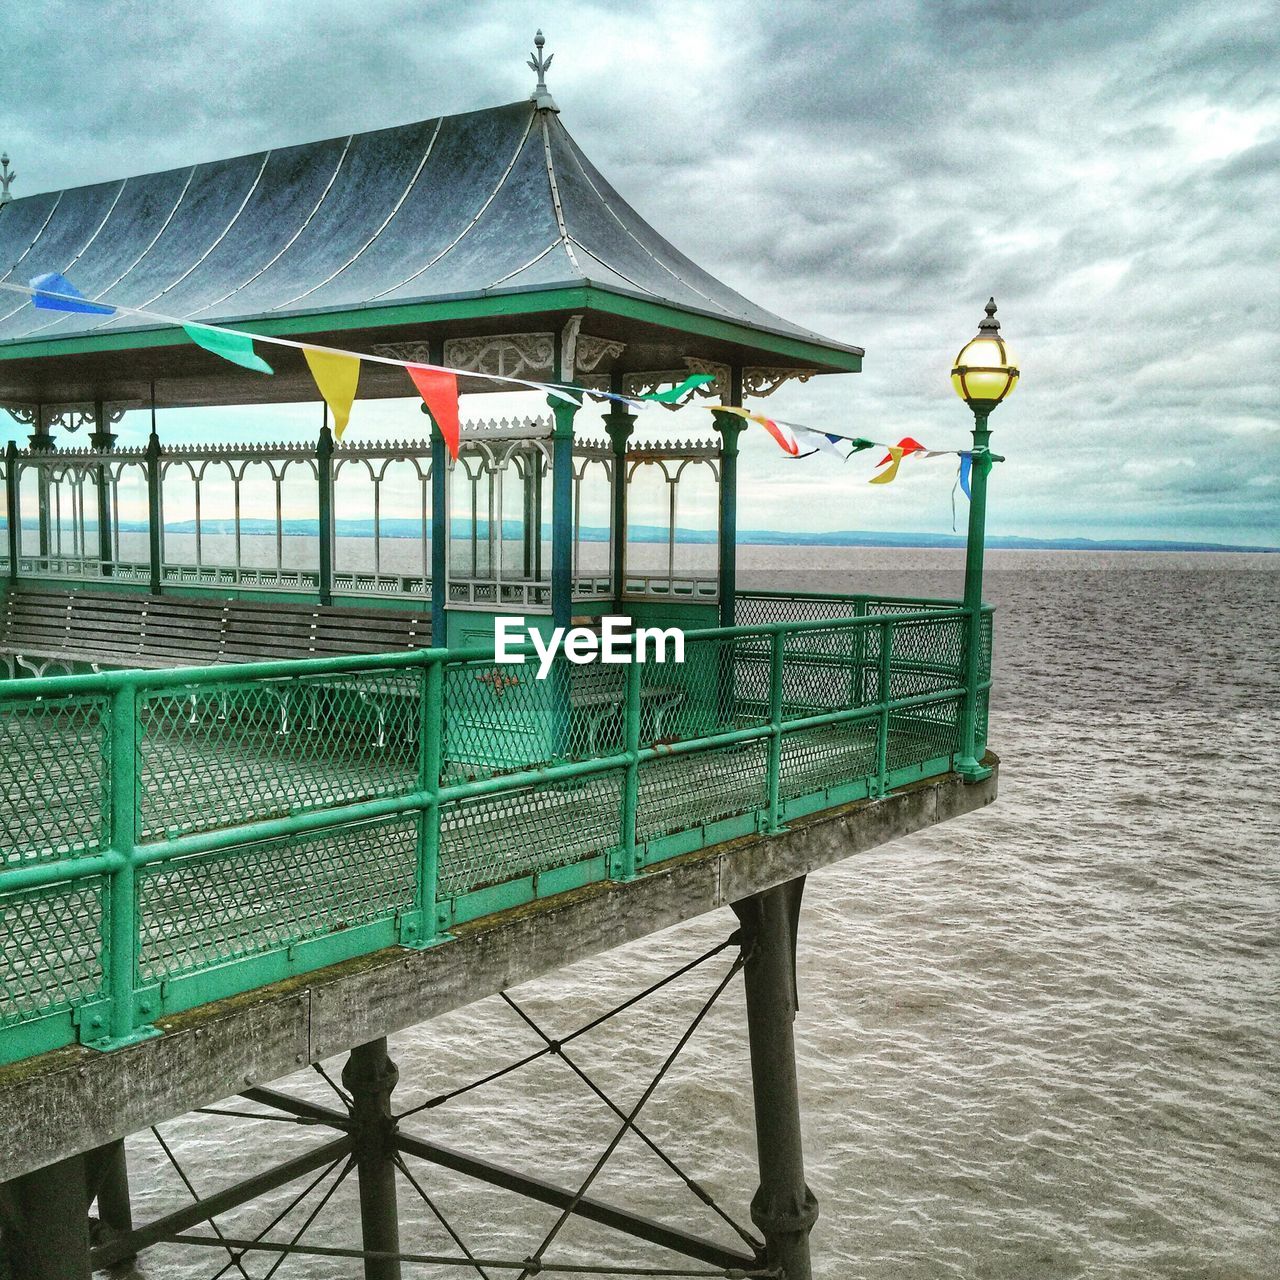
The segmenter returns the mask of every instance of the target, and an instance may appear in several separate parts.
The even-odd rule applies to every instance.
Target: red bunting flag
[[[456,374],[409,364],[407,370],[443,437],[452,458],[457,460],[460,440],[459,401],[457,378]]]
[[[925,446],[909,436],[900,440],[896,447],[902,452],[897,456],[897,461],[916,452],[925,451]],[[893,453],[886,453],[886,456],[876,463],[877,467],[895,461]],[[894,473],[897,467],[893,467]]]

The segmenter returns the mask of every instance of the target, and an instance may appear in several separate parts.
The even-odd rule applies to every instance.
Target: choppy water
[[[811,876],[801,929],[799,1045],[810,1181],[822,1207],[812,1246],[819,1276],[906,1280],[946,1277],[1262,1279],[1280,1274],[1280,862],[1276,789],[1280,768],[1280,557],[994,554],[988,595],[997,605],[997,684],[990,743],[1003,758],[998,805]],[[742,1219],[757,1178],[739,986],[711,1014],[641,1118],[649,1133]],[[415,1119],[417,1130],[568,1184],[584,1176],[614,1129],[608,1112],[560,1065],[543,1063]],[[733,924],[727,911],[583,963],[514,993],[553,1034],[562,1034],[725,935]],[[496,998],[394,1038],[402,1104],[412,1104],[538,1045]],[[711,969],[581,1042],[580,1063],[625,1107],[632,1103],[711,985]],[[832,578],[799,581],[790,549],[754,548],[755,567],[780,585],[955,595],[954,558],[930,552],[821,552],[843,566]],[[162,1129],[202,1191],[316,1138],[286,1126],[196,1116]],[[524,1258],[556,1215],[415,1163],[414,1172],[478,1253]],[[715,1234],[717,1222],[648,1154],[628,1139],[596,1185],[601,1195]],[[148,1138],[130,1144],[144,1214],[176,1206],[187,1195]],[[656,1256],[573,1224],[547,1257],[653,1263]],[[224,1260],[207,1251],[153,1250],[140,1274],[156,1277],[210,1276]],[[355,1242],[353,1178],[307,1233],[317,1243]],[[452,1245],[405,1185],[403,1247],[452,1253]],[[294,1259],[279,1276],[354,1277],[359,1263]],[[262,1206],[222,1220],[229,1232],[266,1224]],[[259,1255],[248,1273],[263,1276],[270,1260]]]

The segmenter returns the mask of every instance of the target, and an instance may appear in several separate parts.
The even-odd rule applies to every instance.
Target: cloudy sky
[[[556,58],[549,79],[567,129],[638,210],[688,254],[749,297],[799,323],[866,348],[865,373],[789,386],[765,403],[779,415],[885,439],[910,433],[933,447],[961,447],[969,420],[946,375],[992,293],[1025,376],[993,420],[996,448],[1008,457],[993,479],[992,530],[1048,536],[1191,538],[1242,544],[1280,544],[1280,114],[1275,9],[1260,0],[956,0],[755,4],[740,0],[652,0],[640,3],[433,3],[428,0],[206,0],[165,4],[81,0],[8,6],[0,132],[25,194],[512,101],[533,87],[524,60],[540,25]],[[953,473],[945,462],[920,462],[891,487],[868,487],[865,461],[785,463],[764,438],[747,446],[744,527],[948,531]],[[166,423],[167,437],[313,434],[314,406]],[[408,401],[369,406],[363,427],[373,433],[421,427]],[[468,412],[514,409],[514,398],[479,397]]]

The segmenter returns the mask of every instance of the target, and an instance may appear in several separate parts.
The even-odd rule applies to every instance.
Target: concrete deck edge
[[[913,832],[984,807],[996,798],[999,761],[987,754],[994,773],[983,782],[965,785],[954,773],[923,780],[880,800],[858,802],[800,819],[783,835],[746,837],[659,864],[633,882],[594,885],[467,924],[449,941],[423,950],[392,948],[160,1021],[164,1036],[106,1054],[75,1046],[0,1069],[0,1182],[235,1094],[249,1083],[263,1084],[376,1037],[394,1033],[581,959],[656,932]]]

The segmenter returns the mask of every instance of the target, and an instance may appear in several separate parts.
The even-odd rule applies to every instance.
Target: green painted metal
[[[637,418],[619,405],[612,404],[609,412],[604,415],[604,423],[612,451],[611,577],[615,610],[620,607],[625,584],[625,570],[628,484],[626,474],[626,450]],[[615,380],[615,390],[621,393],[621,378]]]
[[[556,397],[547,397],[554,418],[551,473],[552,488],[552,509],[551,513],[552,553],[551,581],[552,587],[552,618],[555,626],[568,626],[573,612],[572,590],[573,542],[573,435],[574,419],[579,407]]]
[[[721,625],[728,626],[733,624],[736,599],[736,566],[737,470],[740,436],[746,424],[736,415],[713,411],[715,426],[722,437],[718,537],[719,608]],[[734,399],[734,404],[740,404],[740,392]],[[740,376],[735,376],[735,383],[740,382]]]
[[[323,605],[331,605],[333,600],[334,502],[333,435],[328,423],[328,409],[326,404],[324,421],[318,438],[316,459],[318,486],[318,600]]]
[[[18,574],[20,526],[19,484],[17,455],[18,451],[16,441],[12,439],[6,444],[6,470],[5,474],[7,539],[10,581],[16,581]]]
[[[558,312],[575,313],[594,311],[767,352],[832,371],[855,372],[861,370],[861,351],[843,345],[813,342],[592,286],[582,286],[465,298],[437,302],[363,307],[344,311],[249,321],[235,326],[245,332],[269,335],[303,335],[404,325],[418,325]],[[179,328],[164,328],[13,344],[0,347],[0,361],[106,351],[120,351],[188,345],[188,340]]]
[[[151,409],[152,423],[147,445],[145,470],[147,489],[148,517],[148,548],[149,592],[154,595],[160,594],[161,588],[163,549],[162,545],[163,529],[162,498],[162,450],[155,424],[154,389]]]
[[[772,621],[687,633],[683,666],[644,661],[620,669],[559,663],[554,680],[538,681],[533,663],[496,663],[491,645],[368,656],[0,681],[0,758],[6,782],[0,878],[0,965],[7,999],[0,1008],[0,1061],[14,1061],[79,1040],[105,1049],[151,1034],[155,1019],[395,944],[430,946],[455,924],[609,878],[626,880],[663,860],[946,770],[960,753],[963,705],[988,686],[986,629],[975,669],[968,637],[974,612],[944,601],[921,607],[871,598],[817,601],[845,615],[785,621],[783,597],[771,596]],[[792,611],[813,610],[815,601],[795,599]]]
[[[967,781],[976,782],[990,776],[990,768],[982,765],[977,742],[978,703],[982,693],[980,668],[982,663],[982,591],[984,556],[987,483],[992,464],[989,446],[990,436],[988,411],[975,410],[970,488],[971,492],[966,550],[964,598],[963,605],[967,617],[966,636],[966,690],[961,731],[961,747],[956,769]]]

